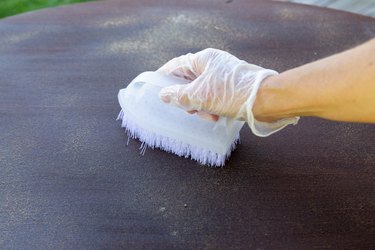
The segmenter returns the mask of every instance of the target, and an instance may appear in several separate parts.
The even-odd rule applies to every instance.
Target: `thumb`
[[[178,84],[180,85],[174,85],[166,87],[163,88],[159,93],[159,98],[166,103],[168,103],[181,108],[185,110],[190,110],[192,109],[191,104],[191,102],[189,98],[188,85],[182,84]]]

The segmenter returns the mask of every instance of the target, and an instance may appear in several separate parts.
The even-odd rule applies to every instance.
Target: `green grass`
[[[17,14],[33,10],[49,7],[56,6],[73,3],[91,1],[89,0],[0,0],[0,18]]]

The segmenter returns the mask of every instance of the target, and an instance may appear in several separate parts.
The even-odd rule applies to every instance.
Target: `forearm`
[[[255,118],[261,121],[273,121],[282,118],[296,116],[315,116],[332,120],[362,122],[370,122],[375,123],[375,39],[353,49],[283,72],[280,75],[272,76],[264,80],[258,92],[256,100],[254,104],[253,111]]]

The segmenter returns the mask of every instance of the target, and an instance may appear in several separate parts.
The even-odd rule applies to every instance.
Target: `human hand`
[[[160,98],[165,102],[182,108],[190,113],[195,113],[204,118],[215,121],[221,116],[247,121],[250,127],[254,133],[260,136],[265,136],[269,135],[271,130],[276,130],[273,123],[270,129],[270,123],[259,122],[254,119],[252,111],[252,107],[256,97],[257,91],[263,79],[269,76],[279,74],[275,71],[266,69],[246,62],[224,51],[209,48],[194,54],[190,53],[173,59],[156,71],[158,72],[183,78],[192,81],[188,84],[184,85],[175,85],[163,88],[159,94]],[[277,123],[277,130],[281,125]],[[264,125],[267,129],[263,130]]]
[[[183,78],[191,81],[191,83],[186,85],[176,85],[164,88],[160,93],[161,99],[166,102],[180,107],[191,113],[199,112],[199,115],[212,120],[217,120],[218,116],[224,116],[247,121],[248,117],[247,102],[254,87],[254,82],[258,84],[261,80],[270,75],[277,74],[275,71],[267,70],[255,65],[247,63],[224,51],[213,49],[206,49],[195,54],[188,54],[173,59],[160,68],[158,72]]]

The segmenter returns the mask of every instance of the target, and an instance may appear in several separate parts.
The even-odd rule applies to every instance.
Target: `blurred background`
[[[81,2],[86,2],[91,0],[0,0],[0,18],[17,14],[33,10],[49,7],[62,5]]]
[[[38,9],[42,8],[62,5],[74,3],[91,1],[93,0],[0,0],[0,18],[13,15],[20,13]],[[331,8],[342,10],[375,17],[375,0],[275,0],[278,1],[293,2],[314,5]],[[224,2],[229,0],[221,0]],[[237,1],[235,0],[231,0],[232,2]]]
[[[333,8],[334,9],[343,10],[369,16],[375,17],[375,0],[281,0],[283,1],[299,3],[306,4],[315,5],[323,7]]]

